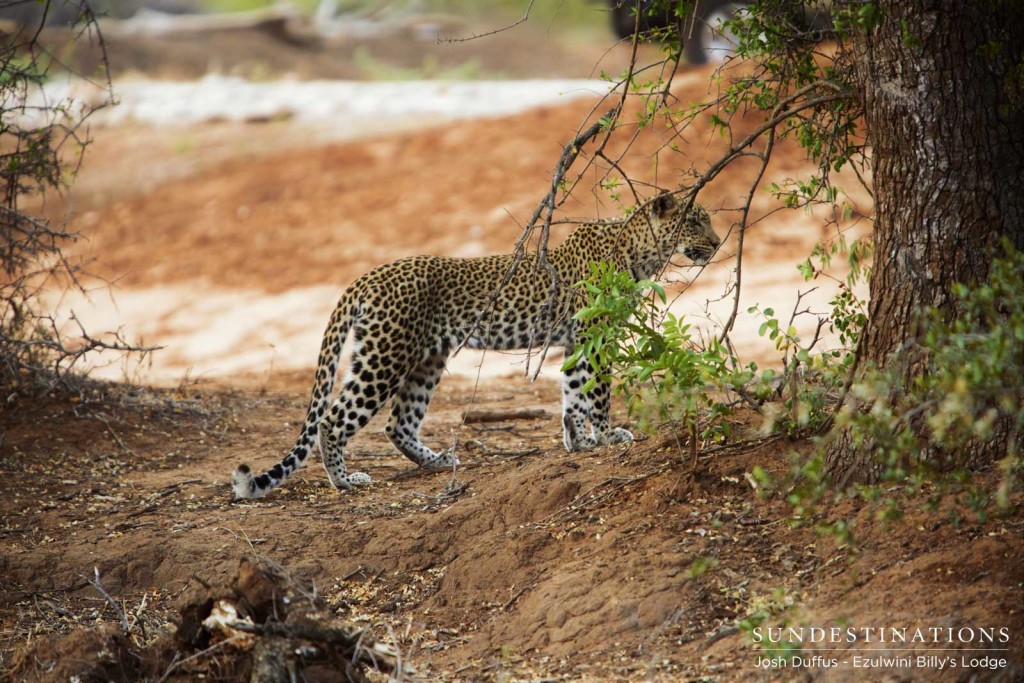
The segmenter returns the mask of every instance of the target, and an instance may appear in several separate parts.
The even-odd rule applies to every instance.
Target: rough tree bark
[[[950,287],[957,282],[976,283],[988,275],[989,254],[1004,236],[1019,249],[1024,247],[1024,34],[1024,1],[1011,0],[891,0],[876,2],[882,11],[881,21],[856,39],[857,73],[873,157],[875,205],[875,270],[871,284],[869,316],[861,358],[868,363],[884,367],[895,353],[914,339],[916,311],[931,305],[957,315]],[[853,448],[847,435],[839,433],[828,450],[826,466],[836,484],[875,480],[881,472],[866,450]],[[903,378],[905,387],[921,369],[909,364]]]

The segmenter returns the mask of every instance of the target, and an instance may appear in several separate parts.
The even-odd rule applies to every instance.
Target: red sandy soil
[[[551,383],[493,382],[480,387],[456,377],[442,384],[424,433],[428,443],[444,446],[458,438],[463,492],[446,498],[451,473],[419,473],[393,450],[376,420],[361,433],[352,460],[375,477],[375,485],[355,493],[334,492],[315,462],[264,501],[230,502],[228,474],[240,460],[267,465],[291,443],[306,395],[307,373],[260,380],[233,379],[230,388],[185,386],[177,391],[107,402],[53,400],[3,415],[5,477],[2,623],[5,667],[20,661],[19,677],[48,681],[51,665],[68,677],[97,663],[79,636],[84,627],[116,622],[113,610],[85,581],[98,568],[103,586],[145,630],[133,632],[138,651],[174,614],[175,601],[187,587],[230,579],[242,555],[255,554],[281,563],[300,581],[314,586],[338,616],[372,626],[377,638],[393,639],[421,680],[765,680],[748,635],[735,629],[736,620],[769,605],[788,608],[775,624],[835,626],[1006,626],[1013,635],[1009,657],[1020,666],[1023,598],[1020,516],[981,522],[913,511],[901,522],[877,523],[870,512],[842,504],[831,515],[851,520],[859,543],[854,554],[807,528],[790,528],[788,507],[779,500],[760,501],[744,476],[757,464],[777,473],[786,467],[785,452],[808,448],[778,440],[740,450],[705,451],[693,477],[682,435],[664,432],[635,445],[566,456],[560,446],[557,387]],[[471,404],[494,409],[536,406],[548,409],[548,418],[461,426],[461,412]],[[963,671],[875,670],[873,680],[965,680]],[[797,679],[864,680],[863,673],[848,668],[800,671]],[[756,436],[757,419],[737,417],[740,436]],[[54,642],[51,634],[70,633],[73,639]],[[74,651],[71,661],[52,653]]]

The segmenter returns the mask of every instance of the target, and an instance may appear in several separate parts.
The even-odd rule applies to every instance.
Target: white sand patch
[[[58,319],[67,319],[72,311],[94,338],[120,329],[125,331],[128,341],[164,347],[151,355],[142,366],[109,352],[89,357],[93,376],[118,380],[126,378],[157,384],[174,384],[187,374],[192,377],[226,377],[240,373],[255,373],[315,367],[324,329],[342,288],[331,286],[308,287],[277,294],[268,294],[252,290],[206,289],[192,285],[119,290],[115,293],[103,292],[86,297],[79,294],[66,294],[59,307]],[[526,354],[463,351],[449,363],[449,372],[460,376],[489,378],[524,375]],[[562,356],[560,350],[552,350],[544,373],[556,372]]]
[[[540,79],[513,81],[411,81],[389,82],[283,80],[253,83],[237,77],[210,75],[195,81],[162,81],[142,79],[123,79],[114,84],[114,105],[99,108],[110,100],[107,92],[83,81],[54,79],[30,94],[27,117],[42,113],[35,108],[61,102],[72,114],[80,116],[96,108],[89,121],[98,125],[115,125],[132,122],[162,127],[182,127],[210,121],[243,121],[286,119],[329,125],[343,132],[351,126],[365,127],[365,123],[391,124],[415,122],[419,124],[512,114],[543,105],[564,103],[580,97],[595,97],[609,93],[610,83],[591,79]]]
[[[325,285],[269,294],[253,290],[206,289],[194,284],[120,290],[116,294],[66,295],[59,308],[66,315],[72,309],[93,336],[118,329],[129,331],[131,340],[165,347],[153,354],[144,367],[126,366],[111,354],[93,358],[94,374],[113,379],[130,378],[156,383],[175,383],[185,375],[225,377],[244,372],[254,373],[314,367],[325,325],[343,288]],[[771,305],[783,325],[787,324],[799,292],[819,287],[801,301],[800,309],[826,314],[835,291],[834,282],[803,283],[791,262],[753,264],[746,270],[739,311],[732,338],[743,362],[753,360],[763,367],[778,365],[778,356],[771,342],[756,333],[763,319],[746,312],[753,304]],[[730,277],[731,260],[705,268],[694,284],[670,303],[673,314],[686,316],[696,328],[716,329],[709,320],[724,321],[732,309],[732,298],[717,301]],[[476,352],[465,349],[449,363],[449,373],[467,377],[523,377],[527,369],[525,353]],[[811,340],[816,324],[815,316],[798,316],[795,323],[802,340]],[[556,377],[562,356],[561,350],[551,349],[541,376]],[[698,269],[684,269],[669,276],[677,281],[697,275]],[[816,351],[835,345],[834,338],[826,337]],[[531,377],[538,361],[536,353],[530,361]]]

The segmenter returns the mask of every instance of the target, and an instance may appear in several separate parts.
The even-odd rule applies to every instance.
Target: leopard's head
[[[700,205],[695,202],[685,214],[686,201],[679,200],[674,194],[666,192],[654,197],[643,210],[636,213],[629,222],[634,243],[633,252],[630,256],[631,266],[638,277],[650,277],[658,272],[675,253],[680,253],[698,265],[706,265],[720,246],[721,240],[712,227],[709,213]]]

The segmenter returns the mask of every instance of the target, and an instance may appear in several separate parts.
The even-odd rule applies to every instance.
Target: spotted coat
[[[590,262],[605,260],[641,279],[656,276],[677,251],[696,263],[706,264],[720,244],[706,211],[696,203],[685,216],[680,200],[665,192],[624,218],[582,225],[547,256],[556,274],[554,291],[550,272],[537,268],[535,255],[525,255],[515,268],[513,254],[466,259],[431,256],[405,258],[376,268],[355,281],[342,296],[330,319],[322,343],[310,405],[299,440],[282,461],[258,477],[243,463],[232,475],[235,498],[260,498],[281,484],[294,471],[304,465],[316,442],[332,486],[346,489],[371,482],[367,474],[347,470],[344,451],[347,442],[391,399],[391,416],[384,430],[397,449],[420,467],[452,466],[459,463],[450,452],[434,452],[419,440],[420,427],[451,353],[462,345],[478,349],[513,350],[545,344],[573,348],[577,330],[572,315],[582,302],[572,285],[588,277]],[[585,361],[565,373],[563,380],[563,441],[568,452],[633,440],[629,431],[609,427],[610,388],[603,381],[586,393],[581,390],[593,374]],[[351,330],[353,353],[337,399],[331,399],[341,351]]]

